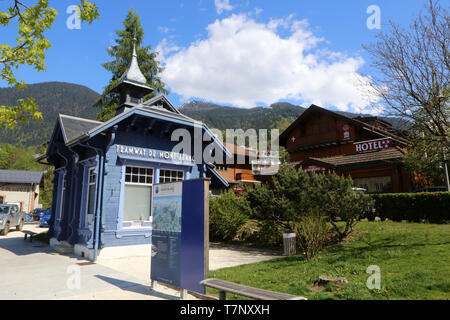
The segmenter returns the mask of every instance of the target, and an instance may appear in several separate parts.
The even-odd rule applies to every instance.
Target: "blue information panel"
[[[205,203],[205,195],[207,191],[208,181],[202,180],[193,180],[155,185],[153,190],[152,215],[152,223],[153,227],[152,236],[151,279],[185,289],[198,292],[204,292],[204,287],[199,284],[204,278],[207,267],[207,254],[206,249],[208,240],[205,213],[207,209]]]

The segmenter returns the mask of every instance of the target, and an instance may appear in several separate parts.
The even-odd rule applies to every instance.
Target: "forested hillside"
[[[87,118],[95,119],[96,114],[99,110],[92,107],[93,102],[99,97],[98,93],[84,86],[74,84],[58,82],[48,82],[28,85],[25,90],[18,90],[10,88],[0,88],[0,103],[6,105],[14,105],[18,99],[31,97],[35,98],[44,119],[39,121],[32,121],[28,124],[20,124],[13,130],[0,128],[0,144],[5,143],[23,147],[40,145],[49,140],[57,118],[58,113],[60,113]]]

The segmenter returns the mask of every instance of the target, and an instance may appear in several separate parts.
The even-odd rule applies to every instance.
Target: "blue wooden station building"
[[[195,153],[194,136],[200,139],[206,135],[227,158],[231,156],[206,125],[182,114],[162,94],[144,102],[144,97],[154,90],[146,85],[146,79],[139,68],[135,48],[131,64],[114,89],[120,96],[120,102],[115,117],[105,123],[59,114],[46,154],[38,158],[38,162],[54,166],[53,197],[48,235],[53,245],[75,248],[75,252],[95,260],[100,249],[128,245],[150,244],[152,229],[151,206],[153,185],[159,183],[210,177],[213,181],[227,185],[211,164],[206,162]],[[190,132],[192,149],[188,151],[173,152],[173,148],[180,142],[171,140],[172,132],[177,129],[184,129]],[[202,155],[208,143],[202,142],[200,146]]]

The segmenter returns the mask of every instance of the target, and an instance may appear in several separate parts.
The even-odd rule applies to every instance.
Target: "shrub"
[[[302,216],[299,223],[295,228],[295,232],[297,235],[297,244],[305,253],[308,260],[315,256],[327,243],[329,240],[330,233],[330,229],[325,218],[320,213],[318,209],[311,209],[308,213]]]
[[[372,219],[376,216],[380,217],[383,220],[387,218],[394,221],[406,220],[416,222],[420,222],[424,220],[434,223],[442,223],[450,221],[450,192],[437,192],[435,193],[419,193],[385,194],[378,194],[370,195],[374,202],[375,212],[366,214],[367,218]]]
[[[265,246],[281,246],[283,242],[282,233],[283,233],[279,225],[270,220],[264,220],[259,223],[259,231],[255,233],[255,240],[259,243]]]
[[[329,174],[325,175],[312,173],[310,180],[310,207],[313,208],[315,207],[320,208],[321,213],[325,216],[332,226],[332,231],[337,241],[341,241],[351,233],[355,224],[373,205],[373,200],[369,197],[356,193],[352,190],[353,184],[353,180],[349,177],[345,177],[334,174]],[[341,222],[337,224],[338,217]]]
[[[217,241],[227,241],[231,240],[236,236],[239,229],[245,224],[249,217],[250,213],[250,208],[245,198],[236,196],[232,190],[228,190],[218,197],[210,199],[210,239]]]
[[[352,189],[353,183],[352,179],[332,174],[309,174],[301,170],[297,170],[283,167],[273,179],[271,184],[258,186],[248,192],[246,196],[253,210],[255,219],[271,221],[284,229],[285,232],[295,232],[298,224],[302,222],[302,217],[308,215],[310,211],[318,209],[321,216],[332,225],[330,231],[336,240],[340,241],[351,233],[356,222],[372,204],[372,199],[355,193]],[[335,223],[338,216],[344,223]]]

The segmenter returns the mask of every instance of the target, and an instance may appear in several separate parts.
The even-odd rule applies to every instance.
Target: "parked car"
[[[446,186],[436,186],[434,187],[430,187],[418,189],[412,191],[412,193],[425,192],[444,192],[448,191]]]
[[[20,211],[20,207],[16,204],[0,204],[0,235],[7,235],[11,228],[15,227],[17,231],[22,231],[26,215],[26,213]]]
[[[41,217],[39,226],[42,227],[49,227],[48,222],[48,221],[51,217],[51,214],[50,209],[46,209],[48,210],[45,210],[43,216]]]
[[[39,221],[44,213],[42,213],[46,210],[45,209],[40,208],[36,209],[35,209],[32,211],[33,221]]]

